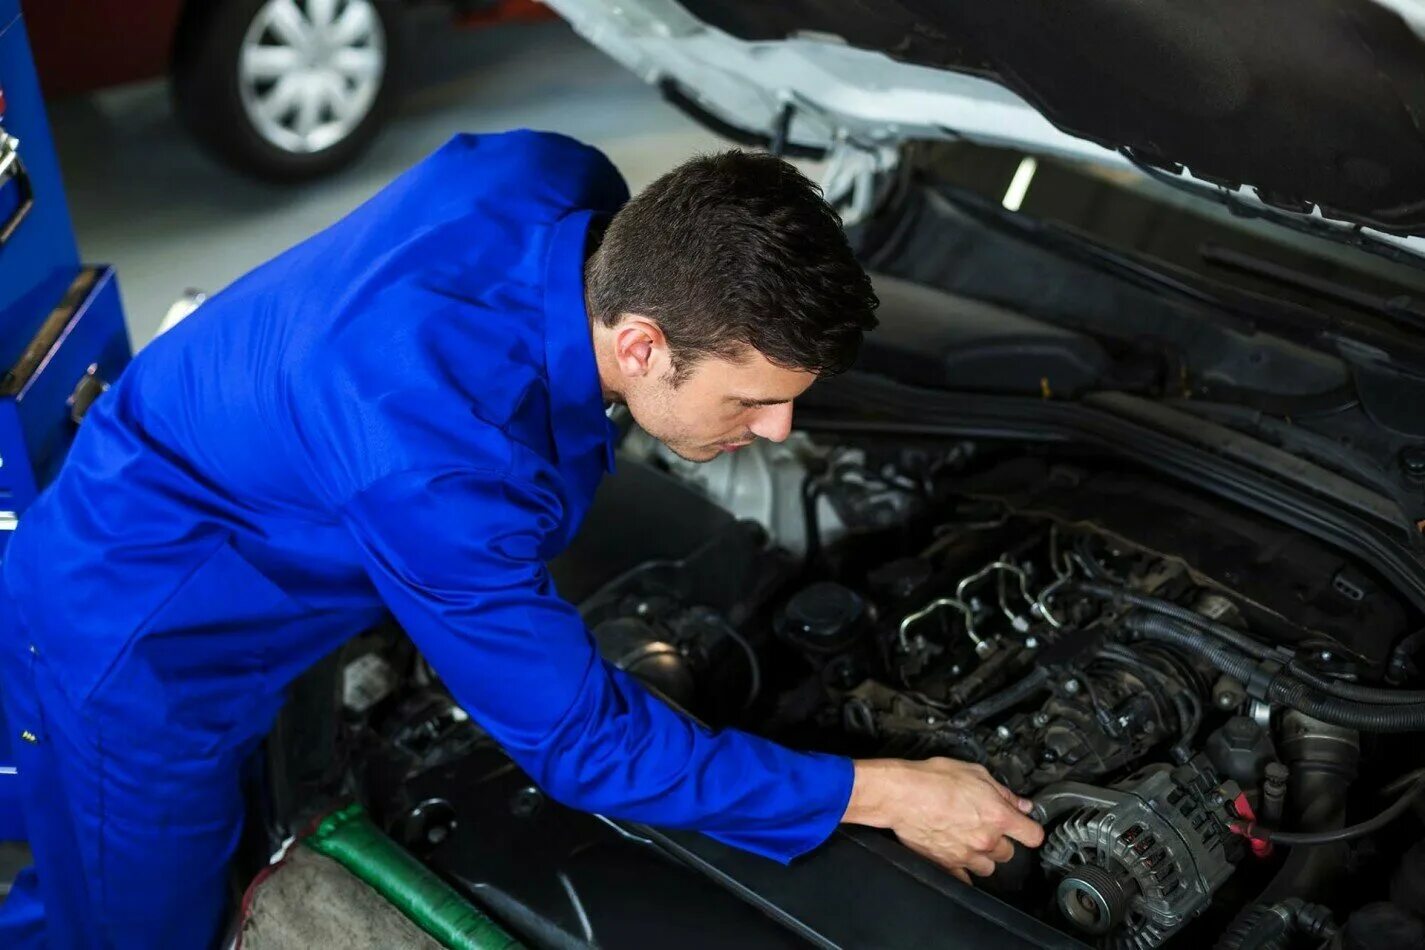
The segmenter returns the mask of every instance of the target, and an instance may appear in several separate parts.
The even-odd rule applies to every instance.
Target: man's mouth
[[[750,444],[750,440],[745,442],[729,443],[719,443],[718,447],[721,451],[730,453],[735,451]]]

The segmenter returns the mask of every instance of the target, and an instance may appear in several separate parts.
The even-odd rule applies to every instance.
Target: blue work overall
[[[14,736],[36,868],[24,874],[0,914],[0,947],[200,948],[212,943],[225,915],[226,869],[244,819],[237,769],[271,725],[286,686],[315,660],[389,611],[402,624],[465,708],[552,797],[580,808],[666,826],[693,828],[782,861],[819,844],[839,822],[853,777],[847,759],[793,752],[737,731],[706,732],[601,660],[576,611],[556,596],[544,564],[570,541],[613,457],[582,288],[587,229],[627,200],[626,185],[604,155],[565,137],[523,132],[456,138],[339,222],[244,276],[146,348],[89,414],[58,479],[25,516],[2,566],[7,594],[0,606],[0,687]]]

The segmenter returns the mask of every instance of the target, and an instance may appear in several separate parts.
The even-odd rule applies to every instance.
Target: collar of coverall
[[[586,210],[571,213],[556,224],[548,250],[545,269],[545,352],[551,416],[556,446],[561,462],[589,452],[601,450],[606,471],[613,471],[616,428],[606,415],[585,300],[583,272],[587,232],[597,212]]]

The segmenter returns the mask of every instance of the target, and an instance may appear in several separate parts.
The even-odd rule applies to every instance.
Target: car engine
[[[976,888],[1091,946],[1140,950],[1161,947],[1425,946],[1425,848],[1410,812],[1425,789],[1425,760],[1408,735],[1425,727],[1410,608],[1371,572],[1288,528],[1160,479],[1090,457],[1018,453],[971,442],[939,443],[798,433],[783,446],[756,446],[707,466],[690,467],[633,434],[625,444],[616,493],[602,496],[583,538],[555,569],[556,583],[580,608],[605,657],[711,728],[739,727],[796,747],[863,757],[955,758],[981,764],[999,781],[1031,800],[1048,836],[1040,850],[1023,849]],[[390,832],[454,880],[474,880],[475,838],[459,838],[460,795],[491,784],[491,802],[521,819],[549,808],[450,701],[407,643],[375,660],[359,646],[344,655],[344,719],[355,729],[364,795]],[[373,663],[414,671],[373,693],[350,688],[354,668],[369,685]],[[500,887],[471,885],[498,912],[520,919]],[[550,946],[593,946],[575,924]],[[614,890],[602,871],[592,887]]]
[[[1422,725],[1421,693],[1362,684],[1407,661],[1382,647],[1406,633],[1404,609],[1362,573],[1342,563],[1316,588],[1262,551],[1234,551],[1231,559],[1257,563],[1258,577],[1181,556],[1247,545],[1252,531],[1230,518],[1189,524],[1177,490],[1160,491],[1159,523],[1136,538],[1114,520],[1070,512],[1114,482],[1135,483],[1125,474],[1014,460],[967,479],[952,474],[975,449],[962,444],[945,452],[843,445],[829,449],[806,442],[800,507],[806,534],[787,545],[803,552],[801,571],[763,603],[739,603],[735,623],[704,605],[658,603],[658,594],[622,579],[600,594],[604,604],[622,601],[627,612],[593,627],[611,659],[620,654],[633,616],[648,623],[642,639],[688,658],[676,676],[664,670],[648,680],[696,713],[694,667],[720,642],[734,636],[746,657],[728,660],[747,671],[740,709],[727,721],[798,746],[859,756],[952,757],[983,764],[997,779],[1034,801],[1048,840],[1031,859],[1005,866],[986,887],[1056,919],[1063,930],[1098,946],[1144,950],[1170,943],[1203,917],[1209,922],[1184,940],[1200,946],[1211,929],[1227,936],[1269,908],[1283,945],[1336,932],[1326,901],[1340,869],[1322,868],[1322,858],[1342,845],[1299,848],[1292,910],[1222,896],[1236,877],[1270,880],[1275,842],[1257,829],[1320,824],[1318,793],[1334,796],[1338,828],[1347,790],[1362,771],[1361,748]],[[1271,569],[1291,595],[1259,600],[1230,584],[1259,587]],[[1406,798],[1419,792],[1422,771],[1403,769]],[[652,648],[615,660],[637,673]]]

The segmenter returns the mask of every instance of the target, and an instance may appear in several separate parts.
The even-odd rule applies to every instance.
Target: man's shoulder
[[[613,211],[629,197],[626,183],[611,161],[598,149],[561,133],[521,129],[491,134],[458,133],[407,174],[421,183],[433,183],[441,188],[499,197],[506,207],[523,206],[541,217],[558,218],[572,210],[585,209]]]

